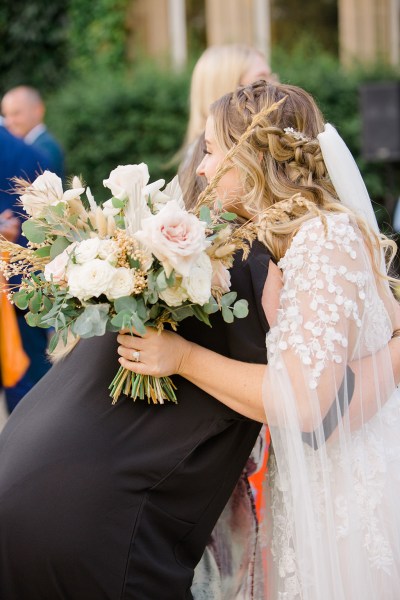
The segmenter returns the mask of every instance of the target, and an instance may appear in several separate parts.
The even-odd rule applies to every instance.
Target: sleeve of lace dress
[[[337,214],[333,216],[327,216],[326,220],[312,219],[302,226],[279,265],[283,273],[283,285],[277,323],[267,338],[269,364],[277,370],[286,368],[292,388],[300,404],[302,396],[308,397],[310,390],[317,390],[322,419],[328,410],[343,381],[346,369],[356,345],[363,320],[365,306],[370,285],[371,269],[366,268],[362,237],[359,230],[352,225],[347,214]]]

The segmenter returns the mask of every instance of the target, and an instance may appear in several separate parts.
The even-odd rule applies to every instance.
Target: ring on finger
[[[140,362],[140,351],[136,350],[135,349],[132,353],[132,358],[134,362]]]

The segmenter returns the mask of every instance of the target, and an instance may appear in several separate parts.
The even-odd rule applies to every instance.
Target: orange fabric
[[[7,285],[2,277],[0,279],[0,365],[2,384],[5,387],[13,387],[23,376],[29,366],[29,359],[23,348],[17,318],[14,307],[7,298]]]
[[[249,480],[254,492],[255,500],[255,504],[257,516],[259,521],[261,520],[263,503],[263,483],[266,476],[267,470],[267,466],[269,454],[270,438],[270,433],[268,428],[266,428],[266,445],[262,464],[258,470],[249,476]]]

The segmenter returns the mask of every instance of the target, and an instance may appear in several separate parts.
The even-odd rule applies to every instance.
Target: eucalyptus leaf
[[[139,334],[143,335],[146,333],[146,329],[144,323],[136,313],[133,313],[131,317],[133,326]]]
[[[36,313],[35,314],[30,312],[29,312],[25,315],[25,319],[28,325],[32,327],[37,327],[39,323],[40,319],[40,315]]]
[[[229,292],[221,297],[221,304],[223,307],[227,307],[231,305],[236,299],[237,297],[237,293],[235,292]]]
[[[118,313],[122,311],[126,311],[131,313],[136,311],[137,307],[137,303],[136,299],[131,296],[123,296],[125,297],[117,298],[114,302],[115,311]]]
[[[28,296],[27,292],[23,291],[20,291],[13,294],[12,297],[13,302],[19,309],[24,310],[28,307]]]
[[[211,314],[216,313],[219,309],[218,303],[216,301],[212,296],[209,301],[209,302],[204,305],[203,304],[203,309],[207,314]]]
[[[230,308],[226,307],[227,306],[222,306],[222,314],[223,320],[227,323],[231,323],[234,321],[234,317],[233,313]]]
[[[232,221],[236,219],[237,218],[237,214],[232,212],[225,212],[220,215],[220,217],[223,219],[228,221]]]
[[[45,242],[47,228],[33,220],[25,220],[22,225],[22,230],[27,239],[32,242],[36,244],[40,244]]]
[[[210,326],[211,326],[208,315],[206,314],[200,306],[196,305],[192,305],[192,309],[195,317]]]
[[[95,336],[101,336],[105,334],[108,317],[109,305],[105,304],[97,304],[93,305],[90,305],[85,308],[83,312],[76,320],[73,325],[73,333],[80,336],[82,338],[89,338]]]
[[[206,222],[207,224],[211,223],[212,219],[211,218],[211,212],[208,206],[202,205],[199,212],[199,219],[202,221]]]
[[[69,240],[66,238],[62,236],[58,236],[52,245],[50,251],[50,255],[51,259],[53,259],[64,251],[70,244]]]
[[[185,305],[172,310],[171,311],[171,315],[174,320],[178,322],[181,321],[186,318],[194,315],[193,307],[189,305]]]
[[[42,291],[39,289],[33,296],[31,300],[29,302],[29,310],[33,313],[38,313],[41,307],[42,303]]]
[[[239,318],[243,318],[247,317],[248,313],[249,313],[248,302],[247,300],[242,299],[235,302],[235,303],[233,307],[233,313],[234,317]]]
[[[50,256],[51,246],[45,246],[35,250],[35,255],[42,258],[48,257]]]
[[[48,348],[48,352],[51,354],[55,349],[59,341],[60,334],[58,333],[54,333],[51,337]]]
[[[161,291],[165,290],[168,286],[166,275],[164,270],[161,270],[157,276],[156,280],[156,284],[159,291]]]
[[[114,327],[118,330],[122,329],[126,327],[129,327],[130,323],[131,315],[132,313],[128,311],[121,311],[111,319],[111,323],[113,327]]]

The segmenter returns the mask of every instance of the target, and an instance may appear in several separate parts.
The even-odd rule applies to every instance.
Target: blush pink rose
[[[52,281],[58,283],[66,280],[66,270],[71,253],[76,245],[76,243],[73,243],[46,265],[44,269],[44,276],[47,281]]]
[[[200,220],[194,215],[182,209],[176,200],[171,200],[156,214],[142,220],[142,229],[135,233],[135,238],[156,257],[162,264],[168,276],[173,269],[180,275],[188,276],[193,265],[199,256],[210,244],[206,239],[205,230],[206,224]]]

